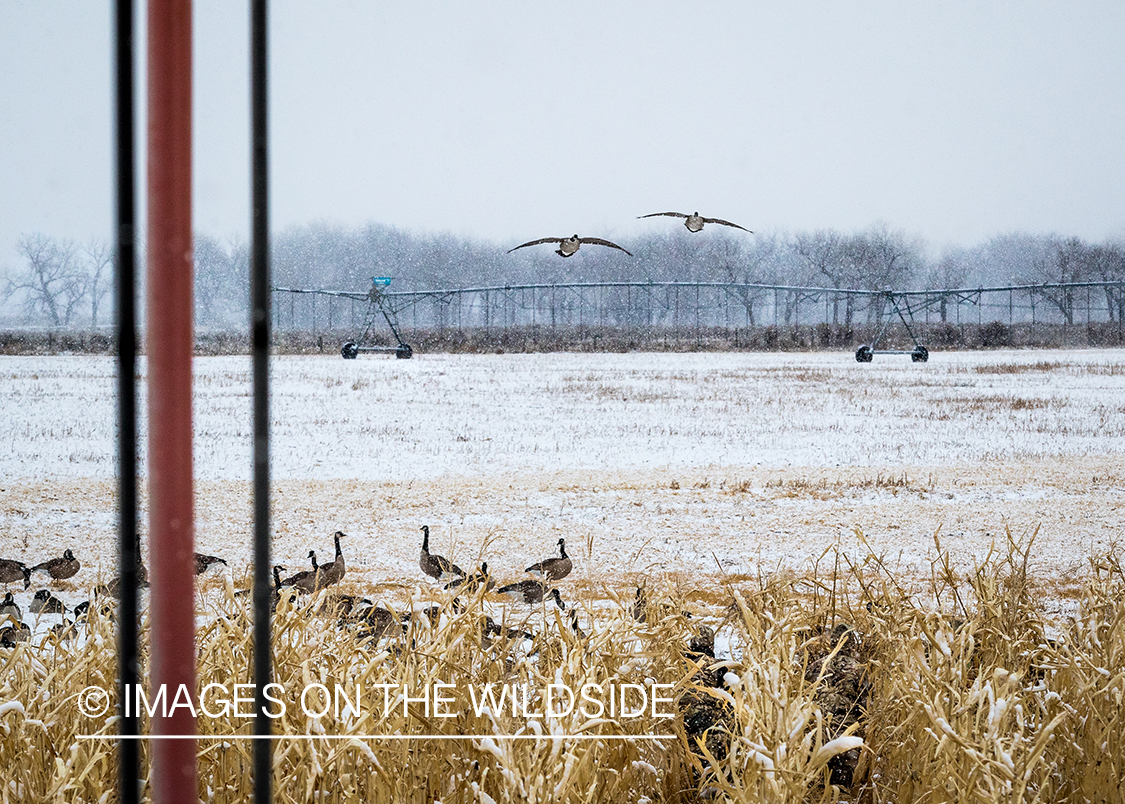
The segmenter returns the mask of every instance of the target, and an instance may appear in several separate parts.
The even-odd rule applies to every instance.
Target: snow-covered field
[[[929,364],[912,364],[907,356],[878,356],[873,364],[857,364],[849,352],[806,354],[647,354],[419,355],[409,362],[377,357],[278,357],[272,362],[275,560],[297,570],[310,547],[330,558],[332,532],[343,529],[350,577],[356,587],[418,583],[419,526],[430,524],[437,549],[467,567],[484,559],[501,581],[515,580],[526,565],[550,555],[562,535],[578,565],[571,580],[630,583],[647,574],[682,571],[688,583],[707,583],[719,572],[751,574],[807,565],[832,543],[857,552],[857,530],[905,574],[928,575],[935,530],[963,566],[986,553],[992,540],[1039,530],[1033,555],[1038,571],[1065,577],[1092,552],[1104,550],[1121,533],[1125,471],[1125,351],[933,353]],[[72,548],[85,566],[68,598],[82,599],[84,585],[114,571],[115,367],[111,358],[76,357],[0,357],[0,557],[36,562]],[[247,357],[195,359],[196,538],[199,550],[226,556],[240,576],[250,557],[250,363]]]

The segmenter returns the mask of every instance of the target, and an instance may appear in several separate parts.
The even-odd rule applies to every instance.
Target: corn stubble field
[[[276,733],[344,736],[350,739],[275,743],[277,801],[736,801],[991,802],[1120,801],[1125,771],[1125,580],[1118,543],[1125,434],[1125,362],[1119,352],[935,354],[927,366],[888,361],[860,367],[844,355],[651,355],[421,356],[411,365],[385,361],[278,360],[275,364],[275,560],[298,570],[310,545],[330,556],[331,532],[343,529],[348,575],[319,598],[282,596],[275,615],[274,680],[290,691],[313,683],[369,690],[366,706],[314,719],[292,704],[273,726]],[[12,444],[0,498],[5,558],[49,557],[71,546],[85,563],[79,577],[53,585],[70,606],[113,572],[112,364],[90,358],[2,362],[6,416],[0,436]],[[48,632],[59,617],[40,617],[31,640],[0,649],[0,801],[109,801],[116,795],[112,744],[75,738],[114,731],[113,720],[81,716],[74,698],[87,685],[114,686],[113,613],[94,606],[71,640]],[[228,558],[229,572],[199,582],[198,685],[248,683],[251,636],[246,596],[249,554],[248,448],[233,440],[249,431],[248,365],[219,357],[197,365],[198,549]],[[502,706],[478,716],[464,691],[490,683],[527,687],[672,683],[672,716],[531,718]],[[455,594],[427,582],[417,567],[420,524],[434,527],[434,548],[469,568],[484,560],[503,584],[566,537],[576,570],[557,584],[568,607],[504,603],[493,591]],[[200,717],[199,751],[201,800],[244,801],[250,796],[250,743],[221,737],[252,731],[249,719]],[[453,718],[429,717],[419,704],[384,712],[378,683],[416,691],[440,681],[453,686]],[[402,616],[402,625],[377,634],[348,618],[337,593],[362,595]],[[450,739],[379,739],[379,735],[444,735]]]

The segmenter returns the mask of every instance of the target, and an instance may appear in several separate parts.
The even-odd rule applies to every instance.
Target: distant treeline
[[[407,329],[404,334],[416,354],[439,353],[472,354],[530,353],[562,351],[581,352],[681,352],[726,351],[777,352],[853,350],[860,344],[870,343],[877,328],[867,325],[847,327],[824,322],[815,325],[781,326],[678,328],[516,326],[465,330]],[[941,323],[918,326],[918,334],[931,351],[1006,348],[1076,348],[1125,345],[1125,333],[1120,322],[1071,325],[1056,323],[1020,323],[1009,325],[997,320],[986,323]],[[85,329],[52,330],[36,329],[0,330],[0,355],[113,354],[116,342],[107,327],[97,331]],[[353,329],[274,331],[272,343],[273,354],[339,355],[341,343],[355,335]],[[195,335],[196,356],[248,354],[249,338],[246,330],[200,330]],[[384,328],[367,341],[374,345],[394,346],[393,338]],[[899,345],[909,348],[910,342],[899,333]],[[144,337],[139,340],[140,353],[145,353]]]
[[[506,254],[515,243],[501,244],[445,234],[418,234],[375,223],[352,229],[319,224],[289,228],[275,236],[272,246],[273,283],[278,286],[358,291],[366,291],[373,276],[393,276],[393,291],[410,291],[507,284],[628,281],[736,282],[866,289],[924,289],[1053,282],[1125,280],[1125,242],[1090,243],[1074,237],[1016,233],[998,236],[972,248],[948,248],[933,257],[921,240],[880,224],[853,234],[828,229],[809,232],[747,234],[710,227],[695,235],[676,225],[619,242],[635,256],[611,249],[587,246],[571,259],[561,259],[547,245]],[[112,314],[112,250],[107,242],[80,244],[36,233],[23,236],[17,246],[22,262],[7,269],[0,285],[3,319],[10,327],[37,326],[60,330],[105,325]],[[201,233],[195,240],[195,306],[197,327],[210,330],[239,330],[247,325],[249,248],[245,242],[225,242]],[[1104,301],[1111,322],[1119,320],[1123,306],[1119,291],[1113,290]]]

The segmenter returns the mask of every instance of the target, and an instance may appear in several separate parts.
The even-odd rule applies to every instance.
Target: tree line
[[[709,229],[694,235],[677,226],[619,241],[634,254],[633,258],[611,249],[585,248],[573,258],[563,260],[546,246],[506,254],[509,245],[446,234],[413,233],[379,223],[350,228],[319,224],[291,227],[274,236],[271,248],[273,283],[279,287],[365,291],[374,275],[393,277],[392,290],[429,290],[494,285],[621,281],[642,282],[722,282],[843,288],[912,290],[1044,283],[1125,280],[1125,241],[1091,243],[1076,237],[1014,233],[997,236],[973,247],[947,247],[933,255],[922,240],[882,224],[852,233],[828,229],[793,233],[735,234]],[[58,328],[95,327],[109,323],[114,254],[108,241],[80,243],[39,233],[22,236],[17,245],[20,263],[5,270],[0,288],[9,320],[15,313],[22,324]],[[198,234],[194,242],[196,323],[199,327],[219,330],[245,328],[247,316],[249,249],[245,242]],[[1110,321],[1125,320],[1125,296],[1119,287],[1104,289]],[[1069,322],[1074,305],[1065,292],[1044,295]],[[848,299],[836,300],[831,322],[850,325],[853,309]]]

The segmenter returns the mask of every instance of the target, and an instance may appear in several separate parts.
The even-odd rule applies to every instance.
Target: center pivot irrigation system
[[[402,337],[398,316],[400,312],[425,300],[448,304],[455,298],[488,296],[494,294],[510,297],[517,293],[548,294],[567,292],[580,296],[585,292],[627,289],[654,299],[657,290],[668,294],[694,288],[697,300],[700,289],[713,291],[749,306],[752,299],[764,293],[787,294],[799,301],[818,301],[851,297],[865,299],[876,311],[876,331],[872,340],[859,346],[854,353],[858,363],[870,363],[875,355],[910,355],[912,362],[927,362],[930,351],[922,341],[916,316],[951,303],[980,305],[982,294],[1007,292],[1053,300],[1057,306],[1062,299],[1070,306],[1076,291],[1086,288],[1088,305],[1089,293],[1093,288],[1119,295],[1125,285],[1124,281],[1108,281],[1030,284],[986,287],[898,291],[743,283],[689,282],[602,282],[537,284],[416,291],[388,291],[391,277],[374,277],[367,293],[331,290],[273,287],[274,292],[323,295],[367,303],[360,334],[340,345],[343,359],[355,359],[361,353],[393,353],[397,359],[411,359],[413,349]],[[879,347],[889,340],[889,329],[900,320],[912,344],[911,348]],[[373,330],[381,317],[394,335],[396,346],[383,346],[370,343]]]
[[[385,289],[391,284],[391,277],[373,277],[371,288],[366,294],[352,293],[341,291],[320,291],[321,293],[359,300],[365,300],[369,303],[364,316],[363,328],[357,339],[345,341],[341,346],[341,354],[344,359],[356,359],[361,352],[370,353],[393,353],[397,359],[411,359],[414,351],[402,338],[397,319],[397,311]],[[396,346],[381,346],[367,343],[371,330],[380,316],[382,316],[396,339]],[[309,292],[297,290],[277,288],[291,292]]]

